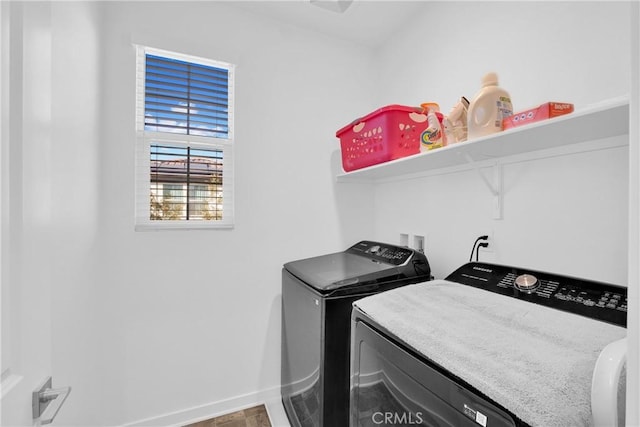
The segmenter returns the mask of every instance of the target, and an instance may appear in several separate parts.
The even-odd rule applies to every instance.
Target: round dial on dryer
[[[531,293],[537,288],[538,288],[540,284],[538,280],[535,276],[528,274],[522,274],[516,278],[514,284],[517,289],[524,292]]]

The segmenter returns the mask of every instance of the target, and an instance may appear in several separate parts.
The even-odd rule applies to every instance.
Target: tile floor
[[[239,411],[207,420],[201,421],[184,427],[272,427],[266,409],[264,405],[260,405],[251,408]]]

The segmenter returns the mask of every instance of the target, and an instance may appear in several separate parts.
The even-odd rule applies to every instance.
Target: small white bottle
[[[507,91],[498,86],[498,77],[496,73],[488,73],[482,79],[482,88],[476,95],[470,104],[468,112],[468,139],[472,139],[502,131],[502,122],[503,118],[513,115],[513,109],[510,96]]]

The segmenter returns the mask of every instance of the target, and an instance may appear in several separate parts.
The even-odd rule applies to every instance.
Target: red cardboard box
[[[574,108],[573,104],[556,102],[549,102],[532,109],[516,113],[508,117],[503,119],[503,130],[504,130],[528,124],[555,117],[567,114],[573,112]]]

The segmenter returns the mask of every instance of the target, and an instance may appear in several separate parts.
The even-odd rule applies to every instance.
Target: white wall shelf
[[[460,143],[361,169],[337,175],[337,182],[378,182],[406,178],[438,170],[480,161],[495,160],[508,156],[537,152],[543,150],[628,134],[629,130],[629,100],[626,96],[608,100],[576,111],[570,114],[508,130],[492,135]]]

